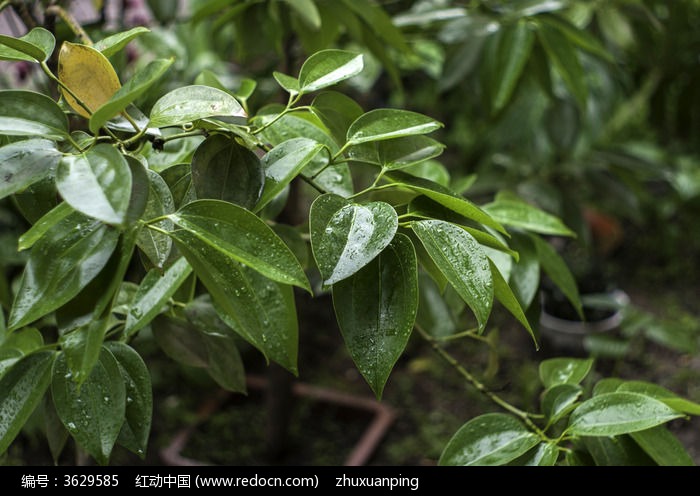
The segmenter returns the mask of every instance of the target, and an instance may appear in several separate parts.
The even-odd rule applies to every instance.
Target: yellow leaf
[[[76,112],[84,117],[89,118],[91,114],[109,100],[112,96],[121,86],[119,79],[113,67],[107,58],[100,52],[90,46],[64,42],[59,52],[58,71],[58,78],[83,104],[82,106],[65,88],[60,89],[66,101]]]

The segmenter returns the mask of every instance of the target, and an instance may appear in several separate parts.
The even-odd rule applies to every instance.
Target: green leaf
[[[92,320],[81,327],[64,334],[60,337],[59,342],[63,350],[68,367],[72,380],[79,387],[90,375],[99,358],[101,350],[108,324],[108,318],[105,318]]]
[[[65,304],[78,294],[93,278],[97,276],[108,261],[117,244],[119,233],[114,229],[79,213],[73,213],[53,226],[33,245],[9,318],[9,330],[15,330],[34,321]]]
[[[2,34],[0,36],[0,60],[41,62],[45,62],[52,54],[55,46],[55,38],[49,31],[41,27],[36,27],[22,37],[18,38]]]
[[[562,32],[547,24],[540,24],[537,34],[540,42],[553,66],[561,76],[569,90],[582,108],[584,108],[586,103],[588,90],[586,85],[585,74],[579,60],[577,52],[568,39]]]
[[[441,466],[498,465],[503,465],[519,457],[538,444],[540,440],[539,436],[529,431],[517,420],[508,414],[492,413],[479,416],[471,420],[462,426],[449,441],[438,462]]]
[[[619,386],[625,382],[621,379],[617,378],[604,378],[596,383],[593,389],[592,395],[597,396],[603,394],[617,391],[619,388]]]
[[[43,351],[26,356],[13,365],[11,369],[0,378],[0,453],[4,453],[25,424],[36,407],[41,401],[50,382],[51,374],[51,367],[55,356],[53,352]]]
[[[243,362],[234,340],[228,336],[204,334],[206,348],[208,353],[208,371],[211,377],[223,388],[229,391],[235,392],[246,393],[246,377]]]
[[[494,66],[494,72],[493,76],[495,80],[491,82],[495,87],[491,89],[492,97],[492,107],[495,112],[501,111],[510,100],[530,56],[535,36],[531,29],[527,20],[521,19],[516,22],[503,28],[496,35],[498,44],[496,58],[493,62]]]
[[[546,235],[575,236],[575,233],[569,229],[556,217],[543,211],[536,207],[521,201],[513,200],[497,200],[497,201],[481,207],[497,221],[505,225],[524,229]]]
[[[18,239],[18,250],[21,251],[31,248],[46,232],[49,229],[69,215],[75,212],[66,202],[61,203],[44,215],[28,230]]]
[[[590,436],[611,436],[644,430],[683,416],[683,414],[672,409],[660,401],[638,393],[622,392],[613,392],[596,396],[580,404],[571,414],[567,432],[573,435]]]
[[[514,232],[510,241],[510,245],[519,255],[518,260],[513,264],[509,280],[509,284],[518,300],[523,308],[529,308],[538,292],[540,280],[540,265],[535,248],[529,237]]]
[[[265,177],[263,190],[254,211],[259,212],[291,182],[325,148],[322,144],[306,138],[293,138],[276,146],[263,157],[262,161]]]
[[[495,264],[489,258],[489,266],[492,274],[494,295],[499,302],[523,325],[532,338],[537,348],[539,348],[536,336],[518,300],[512,290]]]
[[[644,451],[628,437],[627,435],[612,437],[585,437],[581,440],[583,445],[591,456],[596,465],[601,466],[613,466],[617,467],[622,466],[649,466],[654,464]]]
[[[112,146],[107,144],[100,144],[79,155],[66,155],[59,162],[56,173],[56,184],[59,192],[65,201],[76,210],[109,224],[119,225],[124,223],[129,204],[132,182],[131,171],[123,155]]]
[[[313,0],[283,0],[289,5],[290,9],[294,10],[308,27],[314,30],[319,30],[322,24],[320,13]]]
[[[615,60],[611,54],[590,32],[585,29],[581,29],[567,21],[566,19],[560,16],[547,14],[536,17],[539,22],[546,24],[559,31],[573,44],[589,53],[614,64]]]
[[[557,384],[545,390],[542,396],[541,403],[541,410],[548,419],[549,424],[553,424],[562,418],[572,410],[576,402],[581,395],[583,391],[582,387],[577,384]]]
[[[551,245],[537,236],[533,235],[529,237],[534,243],[538,259],[542,268],[545,272],[567,298],[582,318],[583,311],[579,293],[576,282],[567,265]]]
[[[300,87],[298,79],[283,73],[276,71],[273,72],[273,77],[282,88],[293,96],[298,95],[300,91]]]
[[[62,452],[69,437],[69,433],[61,421],[57,414],[50,390],[44,395],[43,402],[43,413],[46,432],[46,436],[50,451],[55,465],[58,466],[58,460]]]
[[[244,110],[234,97],[223,91],[207,86],[194,85],[177,88],[162,97],[152,106],[149,127],[164,127],[180,125],[206,118],[222,117],[234,123],[246,124],[246,114]]]
[[[445,145],[431,138],[424,136],[408,136],[410,137],[399,138],[378,142],[376,145],[378,158],[381,165],[388,170],[395,170],[411,166],[439,156],[443,152]]]
[[[0,90],[0,134],[11,136],[35,136],[55,140],[64,140],[69,134],[68,120],[65,114],[57,104],[49,97],[39,93],[21,90]]]
[[[172,241],[169,236],[161,231],[169,231],[173,229],[173,222],[166,217],[153,224],[159,231],[145,227],[138,233],[136,243],[154,266],[161,269],[171,253]],[[174,212],[175,206],[173,198],[168,186],[161,176],[152,170],[148,170],[149,186],[149,193],[145,211],[142,217],[145,221],[163,217]]]
[[[658,400],[664,403],[675,410],[692,415],[700,415],[700,404],[681,397],[669,390],[661,386],[655,384],[642,381],[626,381],[619,384],[615,391],[624,391],[642,394]]]
[[[134,334],[149,323],[161,312],[168,301],[191,273],[192,269],[184,258],[180,258],[164,272],[159,269],[151,269],[140,284],[129,309],[124,330],[129,335]]]
[[[160,175],[167,185],[172,194],[174,205],[178,208],[197,199],[196,194],[192,183],[191,170],[191,166],[188,162],[184,164],[178,164],[161,171]]]
[[[394,183],[398,186],[405,187],[415,192],[426,196],[441,205],[467,218],[492,228],[504,234],[508,233],[501,224],[493,219],[490,215],[474,204],[443,186],[434,182],[413,176],[402,171],[392,171],[386,173],[385,177]]]
[[[144,33],[150,32],[150,30],[142,26],[138,26],[126,31],[114,34],[94,43],[93,48],[101,52],[106,57],[110,57],[118,52],[128,44],[131,40]]]
[[[37,138],[19,141],[0,147],[0,198],[6,197],[22,190],[48,176],[52,173],[62,156],[60,151],[56,148],[56,144],[52,141]]]
[[[539,377],[546,389],[561,384],[571,384],[576,385],[582,382],[592,369],[593,359],[555,358],[542,361],[539,366]]]
[[[350,203],[335,195],[325,194],[316,199],[312,205],[309,217],[312,250],[325,285],[331,285],[356,273],[370,262],[389,245],[398,228],[398,216],[392,206],[383,202],[373,202],[361,205]]]
[[[356,273],[333,286],[333,301],[336,315],[347,348],[357,367],[379,400],[386,382],[396,362],[405,349],[415,322],[418,304],[417,261],[413,244],[407,236],[398,233],[393,241],[372,261]]]
[[[299,89],[302,94],[310,93],[335,84],[351,77],[362,71],[363,67],[363,59],[362,55],[342,50],[332,49],[327,49],[314,54],[305,61],[300,70],[299,77]]]
[[[206,343],[202,340],[201,333],[191,327],[188,322],[182,319],[169,318],[164,315],[159,315],[152,321],[151,326],[155,340],[168,357],[176,361],[185,365],[193,367],[206,367],[208,360],[208,353],[206,347]]]
[[[248,210],[232,204],[216,200],[198,200],[183,207],[176,213],[169,216],[174,223],[226,257],[242,263],[265,276],[281,283],[295,285],[310,292],[311,288],[303,270],[291,251],[266,223]]]
[[[150,184],[147,165],[144,165],[138,158],[128,155],[124,155],[132,177],[131,186],[132,184],[129,200],[129,205],[125,217],[125,222],[127,226],[135,226],[144,215],[148,201]]]
[[[149,89],[156,81],[162,77],[175,60],[174,59],[159,59],[152,61],[137,73],[125,84],[104,104],[97,109],[90,118],[89,123],[89,128],[92,133],[96,134],[99,130],[107,121],[126,109],[128,105],[134,101]]]
[[[455,321],[450,308],[437,285],[427,273],[419,273],[419,297],[420,303],[418,309],[416,320],[420,327],[436,338],[442,338],[454,334],[457,328]]]
[[[558,460],[559,454],[559,450],[555,443],[541,442],[540,444],[512,462],[509,465],[526,466],[554,466]]]
[[[217,134],[206,139],[197,149],[192,159],[192,180],[198,199],[215,199],[237,204],[250,210],[256,205],[262,193],[265,181],[265,174],[260,159],[251,151],[225,136]]]
[[[695,464],[678,438],[661,425],[653,428],[631,433],[629,434],[635,442],[660,466],[694,466]]]
[[[364,113],[359,104],[344,94],[332,91],[327,91],[319,94],[313,101],[311,106],[311,110],[323,123],[328,129],[337,143],[341,145],[345,143],[347,132],[351,124]]]
[[[117,360],[125,387],[126,400],[125,413],[125,421],[121,429],[117,442],[144,459],[152,421],[153,404],[151,381],[149,372],[141,356],[132,348],[124,343],[114,342],[109,342],[104,345]]]
[[[125,418],[126,392],[119,364],[110,351],[103,348],[98,361],[91,374],[80,387],[73,381],[64,354],[59,355],[54,364],[51,390],[58,415],[70,433],[82,447],[102,465],[106,465]]]
[[[460,296],[470,308],[477,319],[480,330],[484,329],[492,308],[494,293],[494,284],[488,259],[478,243],[469,233],[453,224],[437,220],[425,220],[411,223],[411,227],[418,237],[434,262]]]
[[[440,123],[425,115],[409,111],[397,109],[375,109],[364,114],[355,120],[350,126],[347,132],[347,142],[353,145],[368,142],[378,141],[402,137],[426,134],[444,126]]]
[[[278,363],[295,374],[297,369],[297,342],[298,330],[293,292],[291,286],[275,283],[253,270],[249,269],[188,231],[175,231],[172,235],[178,247],[188,261],[211,295],[219,316],[242,337],[262,352],[265,357]]]

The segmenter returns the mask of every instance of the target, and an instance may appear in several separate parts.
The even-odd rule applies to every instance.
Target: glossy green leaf
[[[642,394],[627,392],[613,392],[596,396],[580,404],[571,414],[567,432],[573,435],[590,436],[611,436],[644,430],[683,416],[683,414],[672,409],[662,402]]]
[[[546,389],[561,384],[571,384],[575,385],[581,383],[591,370],[593,363],[593,359],[556,358],[544,360],[539,366],[539,377]]]
[[[0,377],[0,453],[4,453],[25,424],[36,407],[40,403],[51,380],[51,367],[55,357],[53,352],[43,351],[26,356],[13,365],[7,373]]]
[[[398,218],[395,210],[389,204],[382,202],[373,202],[365,204],[352,204],[335,195],[325,194],[316,199],[312,205],[310,213],[310,229],[312,250],[325,285],[331,285],[352,275],[365,266],[387,247],[396,233],[398,226]]]
[[[64,353],[66,361],[72,380],[79,386],[88,378],[97,362],[101,351],[101,347],[106,333],[108,322],[106,318],[93,320],[82,326],[64,334],[60,337],[59,342]]]
[[[302,66],[299,73],[299,87],[302,94],[313,92],[338,83],[355,75],[362,71],[363,67],[363,59],[362,55],[342,50],[332,49],[327,49],[316,53],[309,57]]]
[[[489,258],[489,265],[492,275],[494,296],[525,328],[532,338],[537,348],[539,348],[537,337],[530,324],[519,301],[518,300],[496,265]]]
[[[420,135],[381,141],[376,144],[378,158],[382,166],[388,170],[395,170],[411,166],[439,156],[443,152],[445,145],[431,138]]]
[[[106,465],[125,419],[126,391],[119,364],[109,350],[103,348],[98,361],[91,374],[80,387],[73,381],[64,355],[59,355],[53,366],[51,390],[58,415],[70,433],[82,447],[102,465]]]
[[[14,350],[19,352],[20,356],[29,354],[39,348],[44,344],[41,332],[35,328],[27,327],[18,331],[4,335],[4,332],[0,332],[0,351]],[[4,321],[0,326],[4,327]],[[0,318],[4,318],[1,314]]]
[[[230,336],[205,335],[204,337],[208,355],[208,371],[212,378],[223,388],[229,391],[236,392],[245,393],[247,389],[245,372],[243,362],[234,340]]]
[[[73,213],[56,224],[46,232],[44,236],[35,243],[30,254],[9,318],[9,326],[11,330],[17,329],[40,318],[71,300],[97,275],[107,263],[118,242],[119,233],[114,229],[96,220],[89,219],[79,213]]]
[[[279,85],[286,91],[292,95],[299,95],[300,87],[298,79],[283,73],[277,71],[273,71],[273,76]]]
[[[415,322],[418,304],[417,261],[413,244],[407,236],[398,233],[393,241],[367,265],[350,277],[333,285],[333,301],[336,315],[347,348],[357,367],[379,400],[387,380],[396,362],[404,351]]]
[[[56,184],[59,192],[65,201],[76,210],[106,223],[118,225],[124,223],[129,204],[132,182],[131,171],[123,155],[112,146],[105,144],[100,144],[79,155],[66,155],[59,162],[56,173]]]
[[[345,143],[347,132],[351,124],[364,113],[359,104],[344,94],[332,91],[327,91],[319,94],[313,101],[311,106],[311,110],[323,123],[328,128],[336,142],[341,145]]]
[[[145,33],[150,32],[150,30],[140,25],[129,30],[111,35],[94,43],[93,47],[102,53],[106,57],[110,57],[115,54],[127,45],[132,40],[138,36]]]
[[[599,466],[613,466],[617,467],[624,466],[647,466],[654,465],[653,461],[649,458],[646,454],[629,436],[621,435],[622,436],[608,437],[599,436],[583,437],[582,444],[593,459],[594,463]]]
[[[416,321],[420,327],[436,338],[442,338],[454,334],[457,329],[456,323],[449,306],[445,300],[442,293],[432,278],[425,273],[419,273],[419,298],[420,302],[417,314]]]
[[[593,389],[592,395],[597,396],[603,394],[617,391],[619,388],[619,386],[625,382],[621,379],[617,378],[604,378],[596,383]]]
[[[541,410],[547,418],[549,423],[553,424],[562,418],[572,410],[576,402],[581,395],[583,391],[582,387],[577,384],[557,384],[545,390],[542,396],[541,403]]]
[[[527,20],[522,19],[512,24],[504,27],[496,34],[498,43],[496,58],[493,62],[494,70],[491,93],[493,111],[497,112],[506,106],[510,100],[530,56],[535,36]]]
[[[158,59],[150,62],[144,68],[139,71],[119,89],[114,94],[107,102],[94,111],[89,120],[89,128],[92,133],[97,133],[102,126],[110,119],[114,117],[125,109],[130,104],[138,98],[150,88],[156,81],[162,77],[175,60],[173,59]]]
[[[135,295],[127,317],[124,330],[128,334],[133,334],[148,324],[161,312],[168,301],[191,273],[192,269],[184,258],[180,258],[163,272],[159,269],[151,269],[141,283]]]
[[[169,231],[173,229],[173,222],[167,218],[163,218],[153,224],[158,230],[145,227],[139,232],[136,243],[154,267],[162,269],[171,252],[172,242],[169,236],[161,231]],[[150,169],[148,173],[149,185],[149,193],[145,211],[142,217],[145,221],[163,217],[174,212],[175,206],[173,198],[168,186],[161,176]]]
[[[509,280],[509,285],[523,308],[529,308],[538,292],[540,280],[540,265],[535,248],[529,237],[517,233],[513,233],[509,244],[518,254],[518,260],[513,263]]]
[[[75,212],[67,203],[62,202],[37,221],[34,225],[21,236],[18,241],[18,250],[21,251],[31,248],[49,229],[69,215]]]
[[[438,463],[443,466],[496,465],[503,465],[519,457],[538,444],[540,440],[539,436],[529,431],[516,419],[509,415],[498,413],[492,413],[479,416],[471,420],[462,426],[449,441],[442,454]]]
[[[360,143],[378,141],[402,137],[426,134],[441,128],[442,124],[427,116],[409,111],[397,109],[375,109],[364,114],[355,120],[350,126],[347,132],[347,142],[355,145]]]
[[[663,426],[658,426],[653,428],[630,433],[633,440],[660,466],[694,466],[695,464],[693,460],[677,437]]]
[[[151,327],[155,340],[168,357],[180,363],[193,367],[206,367],[208,360],[208,353],[206,347],[206,343],[202,340],[200,332],[195,329],[186,321],[182,319],[176,319],[167,317],[162,314],[156,317],[151,323]]]
[[[125,410],[125,421],[121,429],[117,442],[144,459],[151,427],[153,406],[151,381],[149,372],[141,356],[132,348],[124,343],[116,342],[109,342],[105,344],[105,348],[110,351],[118,363],[125,388],[126,399]]]
[[[659,385],[642,381],[626,381],[619,384],[616,390],[638,393],[654,398],[664,403],[675,410],[692,415],[700,415],[700,404],[681,397],[669,390]]]
[[[170,216],[174,223],[226,257],[244,264],[265,276],[280,283],[296,285],[311,292],[309,283],[303,270],[290,250],[265,222],[244,208],[228,203],[216,200],[199,200],[185,206]]]
[[[51,55],[55,47],[55,39],[51,32],[41,27],[36,27],[22,37],[17,38],[0,33],[0,60],[20,61],[45,62]]]
[[[418,237],[434,262],[460,296],[470,308],[476,317],[481,331],[484,329],[492,308],[494,293],[494,284],[488,259],[478,243],[469,233],[453,224],[437,220],[425,220],[411,223],[411,227]]]
[[[192,180],[198,199],[216,199],[234,203],[250,210],[256,205],[262,193],[265,181],[265,172],[260,160],[254,153],[226,136],[217,134],[210,137],[199,146],[192,159]]]
[[[131,186],[132,186],[129,199],[129,203],[125,217],[125,225],[134,227],[143,216],[148,202],[150,184],[149,179],[147,166],[135,157],[128,155],[124,155],[132,177]]]
[[[559,450],[556,444],[545,442],[541,442],[540,444],[512,462],[509,465],[524,466],[555,466],[559,456]]]
[[[65,114],[57,104],[49,97],[39,93],[21,90],[0,90],[0,134],[11,136],[34,136],[56,140],[63,140],[69,135],[68,120]]]
[[[507,233],[504,227],[483,210],[466,199],[456,194],[447,188],[431,181],[416,177],[403,171],[392,171],[386,173],[385,177],[399,186],[405,187],[418,193],[424,195],[441,205],[469,219],[473,220],[498,231],[505,234]]]
[[[577,311],[581,317],[583,314],[582,305],[577,285],[575,280],[568,267],[561,257],[550,244],[537,236],[532,235],[530,238],[534,243],[538,259],[541,267],[548,276],[567,298]]]
[[[44,396],[42,404],[43,409],[44,423],[46,431],[46,437],[53,460],[55,465],[58,466],[58,461],[61,454],[69,437],[69,433],[61,421],[56,411],[52,396],[49,389]]]
[[[22,216],[31,223],[35,223],[59,203],[55,183],[55,178],[50,175],[29,186],[23,191],[14,194],[13,200]]]
[[[197,199],[192,181],[191,172],[191,165],[188,163],[174,165],[160,172],[160,175],[166,183],[171,192],[175,206],[178,208]]]
[[[497,201],[481,207],[497,221],[504,225],[520,228],[546,235],[575,236],[575,233],[569,229],[556,217],[543,211],[536,207],[522,201],[512,200],[497,200]]]
[[[577,52],[569,40],[562,32],[547,24],[541,24],[537,31],[538,38],[548,57],[551,64],[561,76],[564,82],[581,107],[585,107],[588,90],[586,85],[585,74],[579,60]]]
[[[16,142],[0,147],[0,198],[6,197],[22,190],[48,176],[52,173],[62,156],[53,141],[38,138]]]
[[[308,138],[293,138],[276,146],[263,157],[262,161],[265,178],[263,191],[254,210],[257,212],[261,210],[274,198],[320,153],[324,150],[325,146]]]
[[[243,338],[262,352],[267,358],[276,362],[296,374],[297,363],[298,330],[293,292],[291,286],[276,283],[254,271],[247,268],[188,231],[175,231],[172,235],[180,249],[211,295],[216,309],[222,319]]]
[[[314,30],[318,30],[321,26],[322,23],[320,14],[313,0],[283,0],[289,5],[290,9],[294,10],[308,27]]]
[[[615,62],[614,58],[611,54],[589,30],[581,29],[567,21],[565,17],[552,15],[543,15],[538,17],[538,21],[542,23],[547,24],[561,32],[573,44],[589,53],[609,62]]]
[[[206,118],[221,117],[244,125],[246,121],[246,114],[244,110],[234,97],[223,91],[208,86],[192,85],[178,88],[168,93],[155,102],[150,113],[150,127],[164,127],[180,125]]]

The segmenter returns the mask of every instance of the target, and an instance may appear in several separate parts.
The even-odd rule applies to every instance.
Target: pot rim
[[[583,335],[593,333],[597,333],[608,332],[618,327],[622,321],[624,315],[623,308],[630,303],[630,299],[625,291],[617,289],[609,293],[618,308],[612,315],[604,319],[590,322],[569,320],[557,317],[546,312],[543,305],[540,315],[540,324],[543,329],[557,333],[573,335]]]

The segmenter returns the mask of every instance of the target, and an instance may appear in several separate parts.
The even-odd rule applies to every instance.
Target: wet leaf
[[[376,146],[378,159],[381,165],[388,170],[393,170],[405,168],[421,163],[438,156],[443,152],[445,145],[431,138],[424,136],[411,136],[377,142]]]
[[[572,410],[576,402],[584,390],[577,384],[557,384],[545,390],[542,396],[541,405],[541,410],[548,419],[549,423],[553,424],[562,418]]]
[[[149,127],[164,127],[180,125],[207,118],[219,117],[235,123],[246,124],[246,113],[236,99],[228,93],[212,87],[198,85],[179,87],[168,93],[155,102],[151,110]]]
[[[538,444],[540,440],[539,436],[529,431],[517,420],[509,415],[496,413],[482,415],[471,420],[462,426],[449,441],[442,454],[438,463],[443,466],[492,465],[503,465],[519,457]]]
[[[150,32],[150,30],[142,26],[138,26],[126,31],[114,34],[96,42],[92,47],[99,51],[106,57],[110,57],[115,54],[127,45],[131,40],[144,33]]]
[[[393,241],[367,265],[350,277],[333,285],[333,300],[336,316],[347,347],[358,369],[380,400],[386,382],[396,362],[404,351],[415,322],[418,304],[417,261],[413,244],[407,236],[398,233]]]
[[[328,49],[317,52],[308,58],[301,67],[299,75],[299,91],[303,94],[309,93],[336,84],[357,74],[363,70],[363,60],[362,55],[346,51],[333,49]]]
[[[61,158],[61,154],[53,141],[41,139],[28,139],[0,147],[0,198],[4,198],[20,191],[50,175],[53,171]]]
[[[106,465],[125,419],[126,391],[119,364],[110,351],[103,348],[98,361],[91,374],[80,387],[73,381],[64,355],[59,355],[53,366],[51,389],[57,413],[68,430],[78,443],[82,447],[102,465]]]
[[[612,436],[644,430],[683,416],[683,414],[672,409],[662,402],[642,394],[626,392],[612,392],[598,395],[580,404],[571,414],[567,432],[574,435],[587,436]]]
[[[265,174],[263,165],[258,157],[251,151],[240,145],[234,140],[222,135],[213,135],[205,140],[197,149],[192,159],[191,171],[197,198],[202,199],[216,199],[234,203],[250,210],[255,206],[261,196],[265,182]]]
[[[402,137],[426,134],[441,128],[442,124],[427,116],[409,111],[397,109],[375,109],[364,114],[355,120],[348,129],[346,138],[348,143],[356,144]]]
[[[60,88],[63,97],[73,110],[85,118],[90,118],[91,114],[111,99],[121,86],[119,79],[113,67],[107,58],[99,51],[92,47],[84,45],[71,43],[66,41],[62,45],[59,53],[58,68],[58,78],[70,91]]]
[[[140,284],[128,312],[124,330],[129,335],[134,334],[149,323],[161,312],[168,301],[191,273],[192,269],[185,258],[180,258],[163,272],[159,269],[151,269]]]
[[[22,37],[17,38],[3,34],[0,35],[0,60],[40,62],[44,62],[52,55],[55,45],[55,39],[51,32],[41,27],[36,27]]]
[[[509,280],[509,284],[518,300],[523,308],[529,308],[538,292],[540,280],[540,265],[534,245],[528,237],[517,233],[513,233],[509,244],[519,255],[518,260],[514,262]]]
[[[149,188],[148,200],[142,218],[145,221],[163,217],[174,212],[175,206],[173,198],[169,188],[161,176],[152,170],[148,170]],[[144,226],[138,234],[136,243],[153,265],[158,268],[162,268],[169,257],[171,252],[172,241],[167,234]],[[173,229],[173,222],[166,217],[154,223],[154,227],[162,231],[169,231]]]
[[[183,207],[176,213],[170,215],[171,220],[178,226],[224,256],[242,263],[265,276],[281,283],[295,285],[310,292],[310,285],[303,270],[291,251],[266,223],[249,211],[236,205],[216,200],[198,200]]]
[[[0,90],[0,134],[11,136],[33,136],[55,140],[64,140],[69,134],[68,121],[66,116],[59,106],[49,97],[39,93],[21,90]],[[25,143],[29,148],[33,143]]]
[[[151,381],[149,372],[141,356],[132,348],[124,343],[114,342],[109,342],[104,345],[117,360],[125,387],[125,421],[121,429],[117,442],[139,456],[144,460],[151,426],[153,405]]]
[[[488,259],[478,243],[469,233],[459,227],[447,222],[435,220],[411,222],[411,226],[435,264],[476,316],[480,330],[484,329],[492,308],[494,293],[494,284]]]
[[[532,338],[537,348],[539,348],[536,336],[519,302],[508,284],[499,270],[493,262],[489,259],[489,264],[491,271],[493,282],[494,295],[499,302],[523,325]]]
[[[568,267],[559,254],[554,249],[551,245],[537,236],[531,234],[530,238],[534,243],[539,261],[541,267],[549,277],[564,294],[574,307],[579,315],[583,318],[583,310],[577,285],[575,280]]]
[[[629,434],[635,442],[660,466],[694,466],[695,464],[683,445],[676,436],[663,426],[658,426],[653,428],[631,433]]]
[[[316,262],[326,285],[331,285],[352,275],[372,261],[379,253],[385,249],[394,237],[398,227],[398,218],[395,210],[389,204],[382,202],[373,202],[365,204],[352,204],[335,195],[325,194],[316,199],[312,205],[310,215],[311,245]]]
[[[331,133],[336,143],[341,145],[345,143],[348,128],[363,112],[362,108],[355,101],[344,94],[332,91],[321,92],[314,100],[311,107],[311,111],[321,120]]]
[[[131,171],[123,155],[112,146],[105,144],[100,144],[79,155],[66,155],[59,162],[56,173],[56,184],[59,192],[65,201],[76,210],[109,224],[119,225],[124,223],[129,205],[132,182]]]
[[[545,388],[549,388],[555,385],[562,384],[577,384],[581,383],[591,370],[593,363],[593,359],[555,358],[542,361],[539,366],[539,376]]]
[[[542,234],[565,236],[575,236],[575,233],[568,228],[556,217],[541,210],[534,206],[518,200],[497,200],[497,201],[481,207],[497,221],[504,225],[511,226],[524,229]]]

